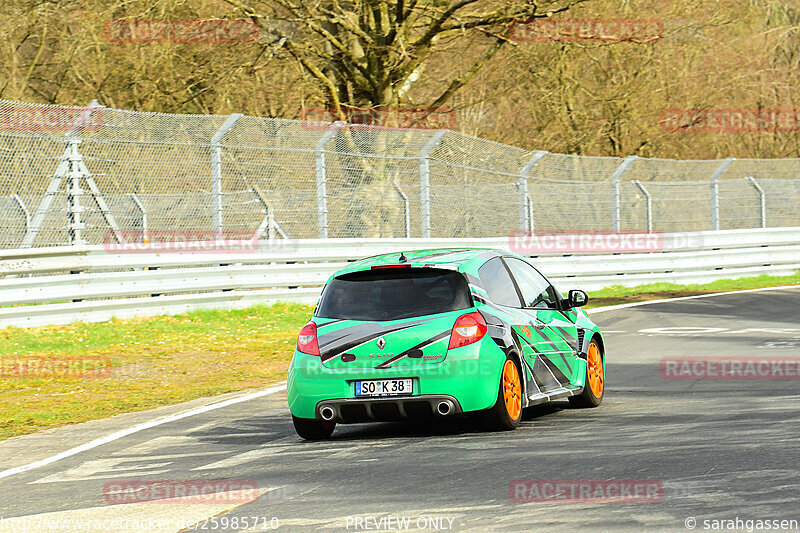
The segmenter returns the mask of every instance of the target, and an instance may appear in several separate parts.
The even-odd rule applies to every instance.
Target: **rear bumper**
[[[418,419],[427,419],[448,417],[462,413],[460,405],[454,397],[447,395],[420,395],[403,397],[359,399],[352,398],[348,399],[326,400],[319,402],[316,409],[316,418],[341,423],[352,423],[372,421],[393,421],[411,418]]]
[[[317,356],[311,356],[296,351],[289,369],[287,381],[287,395],[290,410],[295,417],[321,419],[320,409],[326,404],[332,407],[340,421],[386,420],[432,416],[437,417],[436,405],[442,400],[453,401],[453,408],[448,415],[486,409],[494,405],[497,398],[501,372],[506,356],[490,338],[483,342],[448,351],[445,361],[420,367],[401,366],[383,369],[333,369],[324,367]],[[413,382],[413,396],[378,398],[356,398],[354,394],[354,382],[359,380],[411,378]]]

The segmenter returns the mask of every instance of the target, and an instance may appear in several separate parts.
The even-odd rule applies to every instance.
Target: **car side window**
[[[524,304],[525,308],[554,309],[558,309],[558,298],[555,290],[546,279],[533,267],[527,263],[519,259],[506,256],[505,260],[514,277],[523,296]]]
[[[490,260],[477,271],[482,285],[491,301],[500,305],[515,307],[520,307],[520,300],[512,279],[501,259],[498,257]]]

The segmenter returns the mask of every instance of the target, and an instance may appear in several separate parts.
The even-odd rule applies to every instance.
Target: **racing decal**
[[[558,379],[552,370],[552,368],[556,368],[558,370],[546,357],[539,354],[536,359],[533,366],[534,375],[537,381],[537,384],[540,383],[539,390],[543,392],[563,387],[564,383]],[[557,372],[563,377],[562,373],[559,371]]]
[[[342,353],[389,333],[403,330],[428,321],[433,319],[416,320],[390,326],[382,326],[377,323],[367,323],[361,324],[326,334],[320,335],[318,340],[322,362],[328,361]]]
[[[563,339],[570,347],[574,351],[579,351],[579,348],[577,344],[577,339],[571,335],[569,331],[559,326],[551,326],[551,329],[556,330]]]
[[[479,301],[489,307],[498,311],[512,316],[517,319],[519,323],[530,323],[530,317],[517,311],[513,308],[501,307],[483,298],[476,297],[476,301]]]
[[[538,339],[532,339],[533,341],[540,340],[548,345],[552,352],[558,353],[561,351],[552,341],[545,333],[544,331],[538,329],[534,329],[535,333],[538,335]],[[534,350],[538,351],[535,347]],[[533,347],[532,343],[531,346]]]
[[[526,385],[524,391],[524,395],[527,405],[527,400],[529,387],[529,383],[532,383],[537,388],[537,392],[541,392],[543,384],[537,377],[534,368],[531,367],[530,363],[524,355],[519,334],[512,328],[511,330],[517,350],[520,355],[520,359],[527,370],[527,374],[531,376],[531,380],[526,380]]]
[[[560,356],[564,364],[570,373],[572,373],[573,372],[571,367],[563,353],[559,355]]]
[[[547,367],[547,368],[556,380],[559,382],[560,386],[565,386],[570,385],[570,381],[563,373],[548,357],[541,355],[537,356],[537,361],[541,360]]]
[[[523,337],[517,336],[527,344],[536,355],[533,367],[533,372],[537,387],[542,391],[565,386],[571,386],[571,382],[569,378],[549,359],[549,357],[536,348],[534,344]],[[563,354],[558,354],[566,364]],[[572,372],[571,367],[567,364],[567,368]],[[541,335],[541,332],[536,332]]]
[[[388,367],[393,363],[414,353],[419,352],[425,347],[449,336],[452,330],[448,329],[413,347],[387,360],[375,367],[377,369],[383,369]]]

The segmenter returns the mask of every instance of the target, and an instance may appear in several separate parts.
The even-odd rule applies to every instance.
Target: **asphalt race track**
[[[687,531],[687,525],[705,531],[703,520],[800,520],[800,380],[794,379],[688,380],[664,379],[660,369],[661,358],[692,357],[800,358],[800,288],[719,295],[603,311],[592,315],[607,333],[607,393],[601,408],[588,410],[572,409],[566,401],[533,408],[518,431],[483,433],[467,420],[421,425],[399,423],[339,426],[330,442],[306,444],[294,434],[283,391],[148,429],[45,466],[0,479],[0,530],[68,530],[70,526],[41,521],[73,518],[163,520],[165,532],[215,515],[217,523],[202,523],[206,531],[277,530],[282,531],[360,531],[393,530],[434,531]],[[104,498],[105,483],[123,480],[253,480],[261,495],[254,503],[218,502],[209,505],[160,503],[110,504]],[[655,501],[605,501],[513,502],[508,488],[517,480],[651,480],[663,491]]]

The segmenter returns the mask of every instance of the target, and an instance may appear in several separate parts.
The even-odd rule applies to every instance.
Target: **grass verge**
[[[111,416],[249,388],[261,387],[284,379],[298,331],[311,315],[313,307],[296,304],[278,304],[231,311],[200,311],[177,316],[133,319],[21,329],[11,328],[0,329],[0,439],[58,426]],[[723,291],[784,285],[800,285],[800,273],[793,276],[777,277],[764,276],[687,286],[660,284],[637,287],[612,287],[590,293],[590,307]],[[80,376],[34,377],[9,374],[8,367],[16,362],[44,364],[68,360],[106,360],[112,369],[106,377],[88,378]]]

